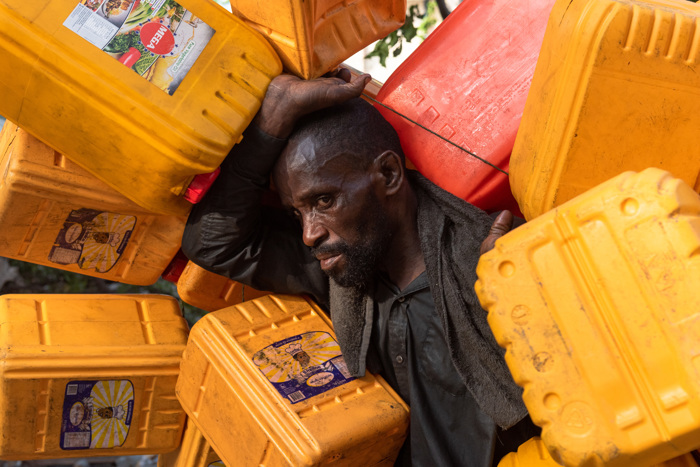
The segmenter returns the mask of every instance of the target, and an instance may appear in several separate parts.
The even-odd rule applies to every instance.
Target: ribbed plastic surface
[[[335,0],[270,0],[263,2],[252,0],[231,0],[230,4],[234,13],[243,19],[251,26],[267,37],[279,55],[287,71],[307,79],[315,78],[333,69],[343,61],[377,40],[386,36],[404,23],[406,8],[406,0],[349,0],[340,2]]]
[[[649,167],[658,167],[669,171],[700,192],[700,76],[698,65],[700,58],[700,5],[685,1],[661,0],[642,1],[588,0],[558,0],[552,12],[511,160],[511,188],[526,218],[531,219],[626,170],[640,171]]]
[[[179,449],[170,453],[159,455],[157,466],[160,467],[216,467],[223,466],[219,456],[211,447],[193,423],[189,422],[186,426],[181,445]]]
[[[187,339],[188,327],[174,298],[156,295],[5,295],[0,298],[0,430],[0,460],[50,459],[72,457],[111,456],[168,452],[178,448],[186,415],[175,398],[175,385],[182,355]]]
[[[356,380],[350,377],[329,321],[315,304],[299,296],[269,295],[205,315],[192,329],[177,385],[177,395],[190,419],[199,429],[226,465],[303,466],[331,463],[344,466],[392,465],[405,438],[408,421],[408,408],[382,378],[369,374]]]
[[[270,80],[282,70],[279,59],[264,38],[213,2],[198,0],[166,1],[142,0],[137,8],[131,0],[116,3],[136,11],[125,23],[122,12],[105,22],[104,8],[115,3],[98,0],[0,0],[0,113],[68,157],[141,206],[158,213],[184,215],[192,206],[181,197],[194,175],[215,171],[257,112]],[[100,41],[109,30],[108,24],[121,24],[121,29],[107,50],[119,49],[119,53],[108,53],[71,30],[82,27]],[[136,12],[150,5],[164,9],[160,22],[138,23]],[[142,77],[130,67],[141,48],[141,57],[153,57],[156,61]],[[147,51],[138,37],[144,38],[155,52]],[[175,34],[157,29],[166,24]],[[128,52],[121,53],[129,40],[132,44]],[[203,34],[209,27],[215,31],[212,35]]]
[[[178,294],[182,300],[189,304],[207,311],[214,311],[269,294],[269,292],[259,291],[217,274],[205,270],[190,261],[177,281]]]
[[[119,282],[141,285],[154,284],[179,248],[186,218],[182,216],[161,216],[148,212],[120,194],[86,171],[10,122],[6,122],[0,134],[0,252],[0,256],[21,260]]]
[[[554,459],[570,465],[649,465],[681,455],[700,446],[700,209],[700,197],[687,184],[656,168],[637,173],[626,172],[505,235],[479,262],[476,289],[483,307],[489,311],[489,322],[498,342],[507,349],[506,360],[517,383],[525,388],[523,399],[535,423],[543,427],[542,437]]]
[[[548,19],[554,0],[533,0],[526,2],[511,0],[470,0],[462,2],[450,15],[387,80],[378,95],[378,100],[507,172],[508,164]],[[517,203],[511,195],[508,176],[392,112],[376,106],[398,132],[404,152],[422,174],[449,192],[487,211],[509,208],[519,214]]]

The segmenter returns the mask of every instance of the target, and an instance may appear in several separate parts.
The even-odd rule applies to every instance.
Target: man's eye
[[[317,198],[316,202],[318,207],[322,208],[326,208],[330,207],[333,203],[333,199],[331,196],[327,195],[322,195]]]

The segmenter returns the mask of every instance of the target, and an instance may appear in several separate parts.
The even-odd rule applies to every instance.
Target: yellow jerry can
[[[163,271],[179,248],[186,217],[156,215],[145,210],[60,154],[11,123],[6,121],[0,135],[0,256],[11,258],[120,282],[139,285],[150,285],[157,281]]]
[[[271,292],[260,291],[204,269],[189,260],[176,283],[178,294],[184,302],[207,311],[214,311],[246,301],[261,297]]]
[[[498,467],[558,467],[561,465],[553,460],[542,440],[538,437],[534,437],[519,446],[517,452],[508,454],[499,462]]]
[[[130,199],[147,209],[161,214],[185,215],[191,205],[182,197],[194,176],[215,171],[257,112],[270,80],[282,70],[275,52],[263,37],[210,0],[0,0],[0,114],[68,157]]]
[[[503,236],[496,243],[495,249],[480,257],[476,290],[498,343],[506,349],[506,361],[517,383],[525,388],[523,399],[534,422],[543,428],[542,439],[555,460],[565,465],[649,466],[684,454],[700,447],[700,293],[700,197],[685,182],[662,170],[651,168],[639,173],[625,172]]]
[[[72,457],[114,456],[168,452],[178,448],[186,415],[175,398],[175,386],[182,354],[186,344],[188,328],[175,298],[157,295],[6,295],[0,297],[0,428],[0,460],[50,459]]]
[[[178,379],[176,393],[189,417],[227,466],[265,465],[270,466],[308,466],[332,463],[339,466],[376,465],[392,465],[405,438],[408,422],[408,407],[381,377],[368,374],[361,378],[353,378],[349,373],[329,321],[315,303],[301,297],[282,295],[270,295],[205,315],[192,329]]]
[[[173,452],[159,455],[158,460],[157,467],[225,467],[220,458],[204,438],[201,433],[193,423],[187,422],[181,445],[179,449]]]
[[[343,61],[377,40],[383,38],[404,24],[407,0],[352,0],[339,2],[334,0],[270,0],[263,2],[252,0],[231,0],[230,4],[233,12],[266,37],[278,53],[287,71],[307,79],[316,78],[333,69]]]
[[[700,18],[700,5],[688,1],[662,0],[558,0],[552,10],[510,162],[510,182],[512,191],[525,217],[530,220],[626,170],[640,171],[650,167],[665,169],[700,192],[700,48],[698,44],[698,22]]]
[[[499,462],[498,467],[558,467],[561,465],[553,460],[546,447],[538,436],[527,441],[520,446],[516,453],[509,453]],[[653,467],[697,467],[698,464],[691,453],[689,453],[656,465]]]

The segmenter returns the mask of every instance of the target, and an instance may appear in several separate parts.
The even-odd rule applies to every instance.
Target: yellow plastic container
[[[119,282],[141,285],[154,284],[179,248],[186,216],[160,216],[146,211],[52,149],[13,124],[6,122],[0,134],[0,250],[0,256],[26,261]]]
[[[175,386],[182,354],[186,344],[188,327],[174,298],[156,295],[5,295],[0,298],[0,429],[0,460],[18,460],[149,454],[172,451],[179,446],[186,416],[175,397]]]
[[[667,170],[700,192],[700,86],[698,32],[700,4],[677,0],[558,0],[552,11],[510,162],[510,187],[528,221],[626,170],[641,171],[651,166]]]
[[[522,444],[518,449],[516,453],[511,453],[506,456],[499,462],[498,467],[558,467],[561,465],[553,460],[546,447],[539,437],[535,437]],[[698,463],[694,459],[692,454],[689,453],[656,465],[653,467],[697,467]]]
[[[306,466],[330,463],[340,466],[357,466],[392,465],[405,438],[408,421],[408,408],[382,378],[370,374],[358,379],[350,377],[329,321],[315,304],[301,297],[281,295],[270,295],[205,315],[193,328],[184,356],[176,393],[188,415],[227,466],[263,465],[268,466]]]
[[[181,197],[195,174],[212,172],[217,168],[257,112],[270,80],[281,71],[281,63],[265,39],[213,2],[202,0],[124,0],[117,2],[106,0],[0,0],[0,114],[62,153],[141,206],[160,214],[185,215],[191,205]]]
[[[539,437],[535,437],[520,445],[516,453],[509,453],[499,462],[498,467],[558,467],[561,465],[553,460],[546,447]]]
[[[339,2],[335,0],[270,0],[263,2],[252,0],[230,0],[232,11],[247,23],[267,37],[279,55],[286,70],[303,78],[309,79],[318,77],[336,67],[343,61],[373,42],[386,36],[404,24],[407,0],[352,0]]]
[[[177,282],[177,293],[184,302],[207,311],[214,311],[246,301],[261,297],[270,293],[257,290],[217,274],[205,270],[189,261]]]
[[[658,169],[648,169],[638,174],[626,172],[505,235],[497,241],[495,249],[481,257],[478,267],[477,293],[498,343],[507,349],[506,360],[516,382],[525,388],[523,399],[534,422],[543,428],[542,438],[554,459],[567,465],[648,466],[683,454],[700,447],[700,197],[687,184]]]
[[[219,457],[204,438],[201,433],[193,423],[187,422],[181,446],[178,450],[171,453],[163,454],[159,455],[157,467],[224,467]]]

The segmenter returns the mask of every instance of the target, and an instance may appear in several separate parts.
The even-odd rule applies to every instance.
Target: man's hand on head
[[[347,69],[340,68],[322,77],[312,80],[304,80],[292,75],[282,74],[273,79],[269,86],[261,107],[254,121],[258,128],[270,135],[282,139],[287,138],[292,131],[297,120],[307,114],[360,96],[365,86],[371,79],[370,75],[363,74],[353,78]]]
[[[482,243],[480,249],[480,256],[494,248],[496,240],[510,231],[513,225],[514,218],[512,213],[507,210],[503,210],[494,221],[487,236]]]

